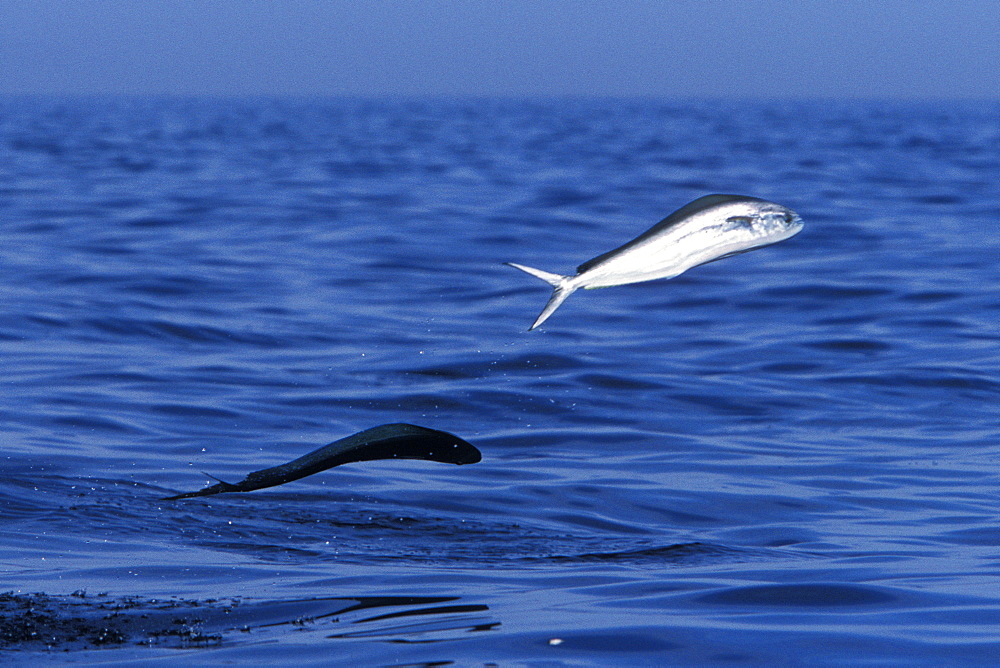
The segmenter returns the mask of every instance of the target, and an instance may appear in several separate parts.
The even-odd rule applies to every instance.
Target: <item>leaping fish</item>
[[[800,217],[793,211],[780,205],[753,197],[733,195],[714,194],[699,198],[682,207],[628,243],[581,264],[575,276],[561,275],[510,262],[506,264],[539,278],[553,286],[553,294],[530,329],[538,328],[577,288],[593,289],[675,277],[693,267],[782,241],[796,235],[804,227]]]
[[[461,465],[480,462],[481,454],[475,446],[450,433],[403,423],[394,423],[371,428],[334,442],[282,465],[252,472],[239,482],[230,483],[217,479],[218,483],[197,491],[168,496],[162,500],[176,500],[234,492],[246,492],[280,485],[347,463],[387,459],[420,459]]]

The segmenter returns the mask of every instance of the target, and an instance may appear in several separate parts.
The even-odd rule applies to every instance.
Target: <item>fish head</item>
[[[726,230],[731,230],[734,235],[743,237],[755,247],[772,244],[792,237],[804,228],[802,220],[794,211],[778,204],[753,198],[743,198],[723,205],[715,214],[724,216]]]
[[[761,207],[758,225],[762,232],[785,239],[795,235],[803,229],[803,222],[799,215],[785,206],[769,203]]]

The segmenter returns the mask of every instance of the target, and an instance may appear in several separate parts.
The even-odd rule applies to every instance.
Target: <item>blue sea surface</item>
[[[406,100],[7,98],[0,100],[0,593],[0,649],[4,661],[252,663],[371,665],[864,665],[1000,663],[1000,103],[712,102],[598,99]],[[576,293],[537,331],[526,331],[550,295],[549,286],[501,263],[511,261],[562,273],[627,241],[692,199],[714,192],[767,198],[799,212],[806,228],[790,241],[693,269],[675,279]],[[362,429],[394,421],[450,431],[480,447],[484,461],[466,467],[410,460],[354,463],[270,490],[169,502],[161,498],[282,463]],[[55,633],[60,621],[85,618],[107,625],[107,632]]]

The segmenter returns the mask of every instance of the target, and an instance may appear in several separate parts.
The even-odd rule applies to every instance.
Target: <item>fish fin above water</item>
[[[553,286],[553,293],[538,317],[529,329],[531,331],[539,326],[548,319],[551,315],[578,287],[570,282],[574,277],[561,275],[514,263],[508,262],[506,264],[545,281]]]
[[[243,491],[242,487],[238,484],[229,483],[221,480],[216,477],[206,473],[205,475],[213,479],[218,481],[218,483],[197,491],[178,494],[162,498],[161,500],[166,500],[170,501],[203,496],[208,496],[228,492],[236,492]]]
[[[555,287],[559,286],[565,281],[570,277],[545,271],[531,267],[511,262],[507,262],[506,264],[538,278],[546,282]]]
[[[538,327],[545,322],[554,311],[575,291],[576,287],[556,286],[549,300],[536,320],[529,329],[530,331]]]

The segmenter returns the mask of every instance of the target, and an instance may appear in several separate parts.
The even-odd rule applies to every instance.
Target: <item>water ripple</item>
[[[74,661],[137,662],[210,647],[218,661],[328,663],[333,650],[341,663],[594,663],[750,664],[883,662],[988,664],[995,658],[997,513],[1000,371],[996,325],[1000,143],[996,103],[710,102],[635,100],[80,100],[0,99],[0,204],[4,213],[4,298],[0,304],[4,446],[0,464],[2,626],[27,605],[52,612],[53,647],[74,650]],[[501,263],[513,261],[561,272],[631,239],[683,203],[710,192],[745,192],[789,205],[807,221],[802,234],[781,244],[692,269],[674,280],[576,293],[539,331],[524,331],[550,294],[545,284],[524,282]],[[375,424],[399,421],[453,431],[482,449],[484,461],[468,468],[409,461],[353,463],[273,490],[167,504],[162,497],[206,483],[204,472],[231,481]],[[52,659],[29,640],[0,635],[28,661]],[[60,624],[76,616],[91,626],[73,639]]]

